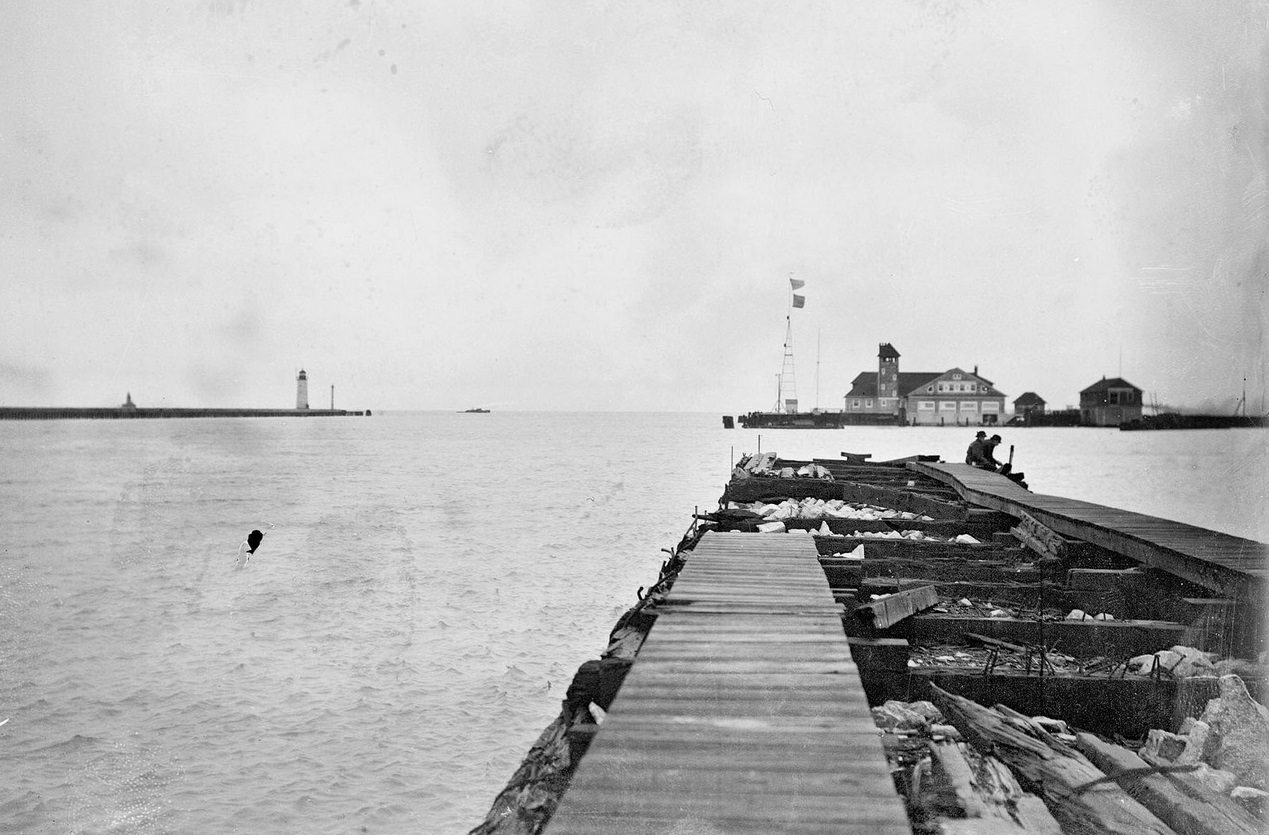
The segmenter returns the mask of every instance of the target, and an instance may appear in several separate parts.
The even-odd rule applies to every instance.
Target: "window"
[[[920,400],[918,403],[918,410],[935,410],[935,402],[931,400]]]
[[[861,401],[858,399],[852,399],[851,402],[851,409],[859,409],[861,406]]]
[[[869,399],[864,402],[866,403],[865,404],[866,408],[872,408],[873,406],[873,399]]]
[[[984,413],[998,413],[1000,410],[1000,403],[996,401],[983,401],[981,404],[981,411]]]
[[[935,388],[931,385],[926,387],[926,392],[929,393],[933,393],[934,389]]]
[[[952,379],[954,380],[958,380],[962,379],[962,375],[958,373],[956,373],[952,375]]]
[[[939,404],[939,411],[945,411],[956,412],[956,401],[941,401]]]
[[[978,410],[978,405],[977,401],[960,401],[960,410],[969,412]]]

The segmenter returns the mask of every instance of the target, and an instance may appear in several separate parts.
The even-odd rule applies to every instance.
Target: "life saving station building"
[[[1006,395],[994,388],[992,382],[979,375],[977,365],[971,373],[958,367],[939,372],[899,372],[900,353],[889,343],[880,343],[877,372],[861,372],[852,382],[852,388],[845,396],[844,411],[848,417],[854,415],[859,422],[875,422],[888,415],[901,424],[924,425],[995,425],[1002,422]]]

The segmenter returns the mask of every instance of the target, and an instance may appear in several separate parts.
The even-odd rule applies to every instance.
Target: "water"
[[[724,431],[716,414],[461,414],[423,413],[368,418],[0,422],[0,722],[0,830],[31,833],[236,832],[264,833],[461,832],[477,823],[540,731],[554,717],[576,666],[602,651],[610,628],[688,525],[693,506],[714,506],[734,455],[761,447],[793,457],[871,451],[878,459],[921,452],[959,461],[972,433],[962,429],[921,428],[818,431]],[[1080,429],[1003,431],[1032,487],[1268,540],[1265,433],[1255,430],[1141,433]],[[233,571],[238,544],[253,527],[267,533],[248,569]]]

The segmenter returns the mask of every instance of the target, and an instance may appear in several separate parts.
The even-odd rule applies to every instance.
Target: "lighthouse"
[[[301,369],[298,374],[297,381],[296,410],[305,410],[309,409],[307,376],[305,370]]]

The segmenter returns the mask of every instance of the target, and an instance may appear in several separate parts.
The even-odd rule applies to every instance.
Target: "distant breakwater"
[[[65,407],[0,407],[0,420],[108,419],[201,418],[285,417],[370,416],[370,410],[358,411],[323,409],[265,409],[243,408],[185,408]]]

